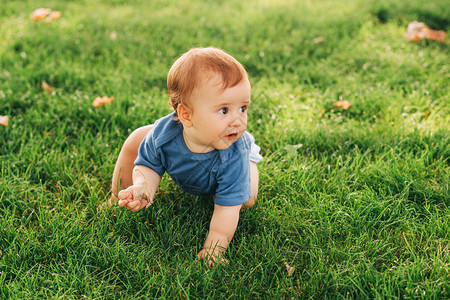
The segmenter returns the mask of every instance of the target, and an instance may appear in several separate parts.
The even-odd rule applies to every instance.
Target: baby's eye
[[[227,114],[228,110],[228,108],[221,108],[219,111],[219,113],[224,115]]]
[[[247,108],[247,106],[243,106],[240,108],[240,112],[242,113],[246,112]]]

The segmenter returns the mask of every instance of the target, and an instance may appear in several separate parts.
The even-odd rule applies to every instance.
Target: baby
[[[247,123],[247,111],[251,101],[251,86],[245,69],[237,60],[223,51],[215,48],[195,48],[182,55],[173,65],[169,71],[167,82],[169,93],[169,102],[174,112],[158,120],[152,125],[148,125],[137,129],[127,138],[119,155],[113,174],[112,202],[119,200],[119,206],[135,211],[151,205],[162,176],[166,171],[185,192],[197,195],[214,195],[214,209],[207,238],[202,249],[197,255],[198,259],[207,259],[209,265],[214,265],[227,247],[236,230],[241,208],[254,206],[258,191],[258,171],[255,164],[263,159],[259,153],[260,148],[254,143],[254,138],[246,131]]]

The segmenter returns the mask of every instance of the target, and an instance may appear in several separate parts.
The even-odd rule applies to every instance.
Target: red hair
[[[169,93],[169,103],[176,113],[178,105],[182,103],[186,104],[195,89],[203,82],[211,77],[211,73],[221,75],[222,79],[222,90],[238,85],[247,75],[244,67],[232,56],[217,48],[210,47],[208,48],[194,48],[188,51],[175,61],[169,71],[167,81],[167,85]]]

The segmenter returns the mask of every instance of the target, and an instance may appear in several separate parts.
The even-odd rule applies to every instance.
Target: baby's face
[[[216,149],[223,150],[228,148],[244,134],[247,126],[247,110],[251,101],[251,87],[247,76],[237,85],[227,89],[222,92],[221,86],[222,80],[219,75],[214,75],[194,91],[190,99],[191,106],[193,111],[192,116],[193,126],[185,134],[189,133],[189,139],[194,142],[198,147],[195,152],[201,152],[205,153]]]

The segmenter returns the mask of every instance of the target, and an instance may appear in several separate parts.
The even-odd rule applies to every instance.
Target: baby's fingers
[[[121,207],[123,207],[127,205],[130,201],[126,200],[119,200],[118,205]]]
[[[202,249],[197,255],[197,260],[202,261],[200,260],[206,261],[206,262],[210,267],[214,267],[215,265],[220,263],[225,264],[229,264],[229,261],[225,259],[219,255],[211,253],[210,253],[204,249]]]
[[[119,191],[118,196],[120,200],[129,200],[133,199],[133,194],[130,188],[127,188],[127,189]]]
[[[141,202],[139,201],[128,201],[127,205],[126,206],[126,207],[134,212],[138,211],[141,207]]]
[[[119,203],[118,203],[120,207],[128,206],[129,203],[133,201],[133,193],[131,189],[131,187],[128,188],[124,190],[121,190],[118,194],[119,199]]]

